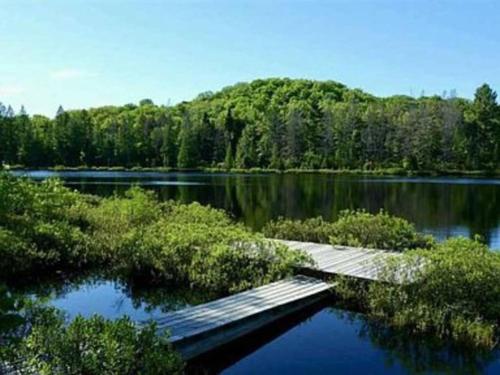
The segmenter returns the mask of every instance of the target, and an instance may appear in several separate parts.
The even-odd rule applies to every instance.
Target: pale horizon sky
[[[419,96],[422,91],[429,95],[456,89],[458,96],[472,97],[476,87],[485,82],[500,91],[500,1],[477,0],[433,1],[429,0],[317,1],[259,1],[225,0],[213,1],[46,0],[0,0],[0,102],[13,105],[16,112],[23,103],[30,114],[41,113],[52,117],[60,104],[66,109],[125,104],[149,97],[157,104],[173,104],[196,97],[199,93],[258,78],[283,77],[338,81],[380,96],[402,94]]]

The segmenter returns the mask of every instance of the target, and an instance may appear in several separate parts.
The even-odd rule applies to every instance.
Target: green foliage
[[[112,322],[96,315],[88,319],[77,316],[71,323],[67,324],[59,312],[52,309],[44,309],[34,321],[31,332],[16,348],[15,354],[11,354],[11,362],[21,362],[20,367],[33,369],[41,374],[86,374],[91,375],[104,374],[108,375],[129,374],[182,374],[183,366],[180,358],[174,351],[168,341],[166,336],[158,335],[154,323],[138,329],[130,319],[125,317]]]
[[[500,112],[495,92],[486,84],[478,88],[473,101],[450,96],[413,98],[405,96],[378,98],[335,82],[271,78],[227,87],[216,93],[204,94],[189,102],[184,102],[172,107],[158,106],[148,99],[142,100],[139,105],[129,104],[120,107],[108,106],[86,110],[64,111],[61,107],[54,119],[36,115],[31,118],[24,113],[15,114],[0,103],[0,163],[31,167],[63,165],[70,167],[84,165],[98,167],[176,167],[185,168],[204,167],[294,169],[352,169],[367,170],[397,168],[408,170],[443,170],[498,169],[500,160]]]
[[[395,251],[402,251],[415,248],[428,248],[432,246],[434,241],[431,236],[425,236],[417,232],[412,224],[404,219],[392,216],[382,210],[377,214],[373,214],[363,211],[344,211],[340,213],[338,220],[332,225],[332,233],[330,237],[330,243],[335,244],[392,250]]]
[[[152,283],[167,282],[195,287],[222,294],[241,290],[275,280],[291,274],[294,265],[307,260],[299,253],[273,243],[233,222],[225,212],[195,203],[188,205],[171,202],[161,203],[156,200],[153,193],[135,187],[126,192],[125,196],[99,199],[78,194],[69,190],[56,181],[50,181],[39,184],[5,175],[0,175],[0,269],[2,278],[47,272],[56,268],[79,270],[85,267],[105,267],[123,277],[143,280]]]
[[[491,251],[481,243],[463,238],[454,238],[437,245],[433,250],[413,250],[385,265],[384,282],[373,283],[360,289],[354,280],[341,282],[337,290],[341,295],[362,305],[372,317],[415,334],[432,334],[443,339],[451,339],[467,345],[491,348],[497,344],[500,337],[500,254]]]
[[[371,214],[362,210],[358,211],[347,211],[340,212],[338,220],[334,222],[326,222],[321,217],[303,220],[278,219],[269,223],[264,227],[263,231],[266,237],[323,243],[331,243],[335,245],[341,245],[385,249],[396,251],[402,251],[417,248],[430,248],[434,242],[432,237],[423,235],[417,232],[412,224],[402,218],[394,217],[383,211],[376,214]]]
[[[275,221],[271,221],[266,224],[262,230],[264,235],[269,238],[273,238],[289,240],[322,243],[329,243],[329,239],[333,232],[333,224],[324,220],[322,217],[319,217],[302,220],[296,220],[281,218]]]
[[[9,351],[9,346],[16,342],[18,338],[16,334],[21,326],[26,322],[20,311],[22,311],[26,303],[25,299],[12,294],[5,285],[0,284],[0,361]]]
[[[154,221],[142,220],[140,225],[131,225],[127,220],[119,222],[119,228],[109,230],[99,224],[94,227],[93,237],[99,241],[106,240],[108,249],[105,253],[113,255],[112,263],[121,275],[157,282],[172,281],[176,283],[185,284],[223,294],[238,291],[284,277],[290,274],[294,263],[305,260],[299,253],[287,250],[250,232],[245,228],[232,222],[223,211],[217,210],[195,203],[188,205],[182,205],[172,202],[162,205],[162,212],[151,217],[155,217]],[[106,216],[92,220],[97,224],[106,222]],[[119,200],[120,205],[128,206],[132,201]],[[118,214],[119,219],[124,216]]]
[[[86,198],[62,186],[60,182],[53,180],[47,180],[37,185],[0,172],[0,270],[4,277],[12,276],[17,272],[26,272],[35,268],[49,269],[58,266],[76,266],[85,261],[88,250],[88,240],[79,225],[83,226],[80,211],[87,206]]]
[[[500,139],[500,108],[496,102],[497,94],[487,84],[483,84],[476,91],[474,100],[470,108],[469,107],[465,114],[467,121],[465,130],[467,137],[466,143],[467,157],[467,162],[474,168],[479,168],[483,166],[493,169],[498,166],[500,159],[500,145],[498,140]]]

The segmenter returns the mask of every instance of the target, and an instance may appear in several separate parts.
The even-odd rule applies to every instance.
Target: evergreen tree
[[[9,106],[7,108],[4,116],[8,118],[13,118],[15,115],[15,113],[11,105],[7,105]]]
[[[238,168],[250,168],[258,166],[258,153],[257,149],[258,145],[258,135],[256,127],[254,124],[250,124],[245,127],[237,147],[236,164]]]
[[[163,138],[161,150],[161,153],[163,157],[163,165],[167,167],[175,167],[177,164],[177,135],[174,126],[173,122],[168,121],[162,129],[163,131]]]
[[[231,143],[228,143],[226,149],[226,153],[224,161],[224,167],[228,169],[231,169],[233,166],[233,152],[232,148]]]
[[[482,84],[476,91],[474,100],[470,109],[467,114],[468,155],[469,165],[475,168],[496,167],[499,161],[500,123],[498,104],[496,102],[497,95],[488,84]]]
[[[193,129],[189,115],[186,113],[184,116],[182,127],[180,134],[178,161],[177,163],[180,168],[193,168],[198,166],[197,147],[196,140],[196,136]]]
[[[65,113],[64,109],[61,104],[60,106],[59,104],[59,106],[56,112],[56,117],[57,117]]]
[[[26,110],[24,106],[25,105],[21,105],[21,107],[19,113],[20,116],[26,116],[28,115]]]

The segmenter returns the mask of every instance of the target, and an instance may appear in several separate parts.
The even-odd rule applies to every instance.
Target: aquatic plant
[[[339,279],[336,288],[337,293],[346,301],[353,302],[366,311],[371,317],[398,328],[402,328],[414,334],[427,334],[473,346],[492,348],[498,343],[500,330],[500,254],[491,251],[484,245],[477,241],[463,238],[453,238],[435,246],[434,250],[412,250],[386,264],[381,282],[362,284],[352,279]]]
[[[33,274],[39,275],[55,269],[66,271],[94,267],[104,267],[122,277],[130,279],[138,279],[151,283],[167,282],[201,288],[211,292],[225,294],[276,280],[291,274],[294,266],[308,260],[302,254],[272,242],[236,223],[223,211],[196,203],[185,205],[173,202],[160,203],[153,194],[134,186],[122,197],[99,198],[83,195],[65,188],[58,180],[51,180],[38,184],[22,179],[0,174],[0,264],[1,278]]]
[[[430,248],[435,243],[431,236],[424,235],[417,232],[413,224],[404,219],[390,215],[384,211],[374,214],[369,213],[363,210],[353,211],[348,210],[340,213],[337,221],[333,223],[333,228],[332,233],[329,239],[330,243],[351,246],[359,246],[397,251],[402,251],[417,248]]]
[[[264,227],[263,232],[267,237],[283,239],[324,243],[330,243],[336,245],[359,246],[371,248],[386,249],[396,251],[402,251],[417,248],[429,248],[433,246],[434,242],[433,238],[417,232],[414,226],[404,219],[389,215],[387,212],[381,211],[374,215],[363,210],[353,211],[347,210],[341,212],[337,220],[333,222],[329,222],[320,217],[302,220],[293,220],[280,218],[276,221],[271,221]]]
[[[22,370],[28,369],[41,374],[61,375],[78,374],[96,375],[101,374],[113,375],[142,374],[181,374],[184,366],[182,360],[169,343],[167,335],[158,334],[155,325],[151,323],[139,329],[129,318],[125,317],[112,321],[96,316],[86,319],[80,315],[68,324],[61,313],[54,309],[44,308],[39,311],[30,333],[7,355],[6,360]]]
[[[170,202],[159,204],[150,193],[136,188],[128,192],[127,199],[115,198],[103,200],[99,206],[90,210],[89,219],[93,248],[99,248],[103,255],[120,275],[150,282],[173,282],[224,294],[263,284],[290,275],[295,265],[308,260],[302,254],[265,239],[260,235],[251,232],[241,225],[235,224],[225,212],[195,203],[186,205]]]

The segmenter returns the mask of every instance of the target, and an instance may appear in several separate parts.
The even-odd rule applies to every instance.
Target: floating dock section
[[[325,297],[329,292],[332,285],[318,279],[299,275],[294,277],[273,283],[211,302],[177,311],[156,320],[159,330],[167,330],[171,333],[170,340],[174,346],[180,353],[184,359],[188,360],[247,334],[303,308]]]

